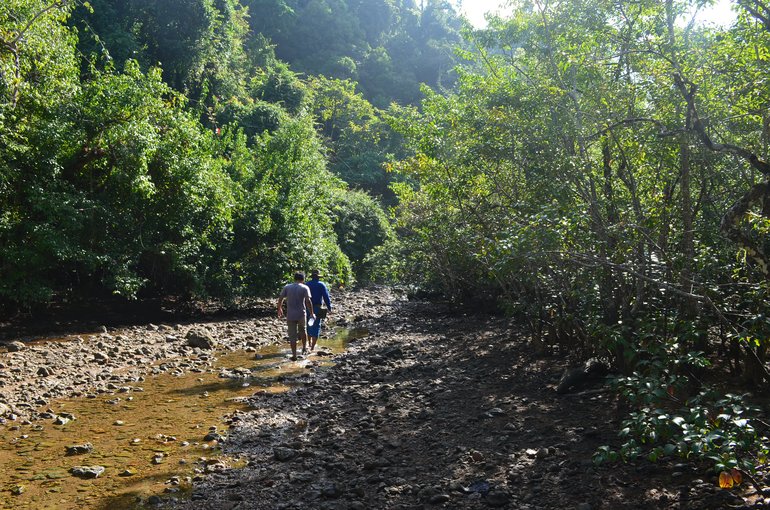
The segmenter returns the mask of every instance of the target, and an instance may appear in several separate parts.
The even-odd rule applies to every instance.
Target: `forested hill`
[[[146,66],[160,64],[168,82],[178,89],[193,89],[197,79],[208,74],[222,83],[248,79],[254,67],[266,65],[265,56],[274,50],[277,57],[305,76],[318,75],[358,82],[365,98],[378,107],[386,107],[393,101],[403,104],[417,104],[420,84],[450,87],[454,81],[455,51],[461,44],[461,22],[452,5],[446,0],[434,0],[417,4],[412,0],[181,0],[161,2],[146,0],[93,0],[91,9],[81,8],[74,12],[73,22],[80,30],[80,51],[87,55],[105,52],[120,66],[128,59],[137,59]],[[224,83],[211,84],[213,94],[233,93]]]
[[[392,100],[404,104],[416,104],[420,99],[419,86],[423,83],[435,88],[440,86],[451,87],[454,81],[455,51],[462,43],[460,35],[461,23],[451,4],[445,0],[418,3],[412,0],[243,0],[250,13],[249,22],[252,33],[262,34],[275,44],[277,57],[291,64],[293,69],[309,74],[354,80],[358,82],[365,97],[378,107],[386,107]]]

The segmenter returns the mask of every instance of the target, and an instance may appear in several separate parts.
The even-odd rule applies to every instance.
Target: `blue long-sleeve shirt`
[[[310,288],[311,294],[311,301],[314,307],[321,305],[322,301],[326,304],[327,309],[331,310],[332,308],[329,292],[327,287],[324,283],[317,279],[312,279],[305,284]]]

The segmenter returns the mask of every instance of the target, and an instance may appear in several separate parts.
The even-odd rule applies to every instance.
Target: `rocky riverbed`
[[[336,294],[337,308],[332,316],[337,325],[360,333],[344,353],[332,356],[324,349],[299,363],[333,359],[332,368],[300,372],[289,378],[291,391],[276,394],[259,390],[246,397],[247,408],[230,412],[224,417],[230,428],[219,437],[225,454],[242,460],[238,467],[199,471],[188,494],[182,498],[175,489],[142,500],[143,504],[173,509],[270,509],[565,508],[587,510],[626,508],[748,508],[770,505],[770,495],[744,488],[733,491],[719,490],[714,475],[683,463],[593,465],[592,455],[601,444],[616,445],[620,414],[613,396],[600,387],[559,395],[555,389],[566,366],[566,360],[535,358],[517,325],[504,318],[464,314],[440,304],[407,300],[402,293],[382,288]],[[285,325],[274,317],[273,301],[266,301],[253,318],[202,323],[149,325],[102,332],[88,337],[10,346],[10,352],[0,354],[0,412],[7,423],[63,418],[46,411],[47,402],[59,397],[108,395],[135,390],[149,377],[161,372],[178,373],[211,370],[216,351],[256,349],[283,340]]]
[[[100,333],[69,336],[30,341],[13,340],[0,343],[0,422],[46,419],[50,412],[44,409],[50,400],[66,397],[122,393],[141,386],[146,377],[166,372],[176,374],[210,369],[214,360],[214,351],[255,351],[260,347],[283,342],[286,336],[285,323],[275,316],[275,300],[264,300],[254,306],[254,318],[167,324],[150,324],[125,328],[100,327]],[[380,289],[353,293],[347,292],[337,294],[341,312],[333,316],[332,322],[342,326],[387,312],[380,304],[398,299],[391,291]]]
[[[684,509],[761,507],[770,501],[751,489],[741,493],[719,489],[715,477],[688,465],[675,462],[595,465],[591,458],[601,444],[616,444],[620,414],[613,396],[599,387],[562,396],[555,391],[566,364],[563,360],[534,358],[518,326],[504,318],[467,315],[434,303],[408,302],[391,295],[378,297],[379,316],[360,315],[358,325],[369,329],[370,335],[353,342],[331,370],[303,378],[303,385],[286,394],[253,396],[249,400],[251,410],[231,414],[225,452],[248,459],[248,467],[197,477],[190,500],[166,500],[166,507],[176,509],[415,509],[448,508],[575,509],[579,510],[673,508]]]

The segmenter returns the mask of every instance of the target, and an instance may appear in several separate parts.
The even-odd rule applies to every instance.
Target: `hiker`
[[[310,289],[312,306],[318,316],[313,325],[309,324],[307,332],[310,338],[309,347],[311,353],[314,349],[320,333],[323,320],[332,309],[329,292],[325,283],[320,281],[320,271],[316,269],[311,272],[311,280],[306,284]],[[322,308],[322,303],[325,303],[326,309]]]
[[[304,284],[305,276],[304,272],[296,272],[294,276],[294,283],[286,285],[282,290],[278,299],[277,306],[277,311],[279,319],[283,317],[283,312],[282,305],[285,300],[287,304],[287,310],[286,315],[288,330],[288,334],[292,352],[291,361],[297,360],[297,339],[299,336],[302,340],[302,354],[306,354],[306,343],[307,339],[306,324],[306,317],[311,317],[315,319],[311,297],[310,289]]]

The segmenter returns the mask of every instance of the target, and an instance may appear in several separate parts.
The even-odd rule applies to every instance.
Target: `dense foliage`
[[[392,100],[401,103],[416,103],[419,99],[419,87],[422,82],[433,87],[452,84],[455,61],[454,50],[463,41],[460,35],[461,23],[452,5],[447,0],[428,0],[417,3],[410,0],[243,0],[250,13],[249,22],[253,33],[261,34],[275,43],[278,57],[290,63],[296,70],[311,74],[358,81],[365,97],[379,107],[386,107]]]
[[[189,2],[175,6],[144,1],[132,6],[102,2],[86,5],[38,0],[15,0],[0,7],[0,181],[0,303],[25,305],[54,299],[115,294],[130,297],[141,295],[215,296],[225,297],[271,291],[297,268],[321,267],[336,284],[353,280],[351,261],[338,245],[334,222],[337,208],[334,200],[347,186],[327,171],[323,149],[307,107],[307,89],[289,69],[264,52],[259,63],[248,63],[237,35],[240,8],[228,2]],[[83,37],[78,51],[78,23],[65,24],[75,8],[86,11],[78,20],[92,31],[101,23],[114,22],[105,38]],[[94,41],[109,55],[116,51],[121,59],[93,57],[90,62],[77,58]],[[129,9],[118,16],[88,18],[99,9]],[[176,32],[157,28],[159,21],[175,19]],[[211,51],[230,47],[229,60]],[[120,42],[107,48],[111,37]]]
[[[458,301],[499,303],[528,323],[535,349],[606,358],[620,374],[617,384],[636,409],[623,429],[628,439],[620,454],[626,458],[648,453],[654,460],[667,454],[711,458],[719,471],[737,467],[748,470],[767,459],[770,432],[733,393],[731,386],[763,387],[770,380],[766,362],[770,331],[767,306],[768,144],[767,25],[768,9],[762,1],[741,1],[741,16],[734,28],[719,30],[691,22],[690,15],[702,2],[677,0],[540,2],[515,1],[510,18],[492,20],[490,28],[473,34],[455,93],[441,95],[428,90],[420,108],[405,107],[394,112],[391,123],[406,139],[412,154],[394,166],[417,184],[398,186],[400,242],[379,255],[396,278],[434,287]],[[729,369],[733,376],[731,385],[710,380]]]

